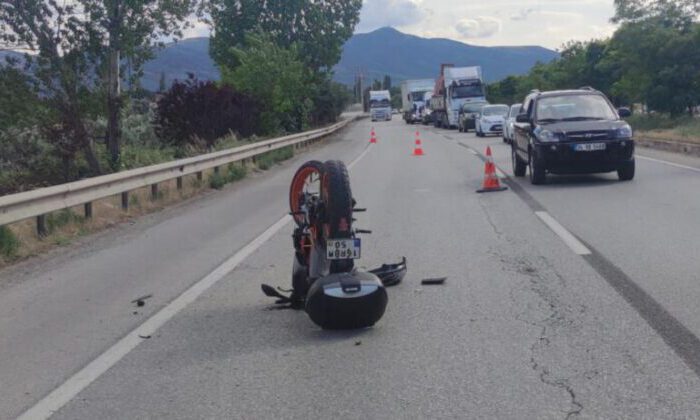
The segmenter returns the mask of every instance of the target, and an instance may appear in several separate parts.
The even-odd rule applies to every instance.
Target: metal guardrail
[[[158,183],[176,179],[178,189],[182,189],[182,176],[196,174],[200,180],[203,171],[236,162],[255,157],[264,153],[289,146],[300,147],[316,141],[339,130],[355,119],[351,118],[327,127],[259,142],[239,147],[183,159],[121,172],[0,197],[0,226],[5,225],[37,216],[37,231],[39,235],[46,235],[45,215],[51,212],[80,205],[84,205],[86,219],[92,217],[92,201],[121,194],[122,208],[128,209],[129,191],[150,186],[153,197],[158,195]]]

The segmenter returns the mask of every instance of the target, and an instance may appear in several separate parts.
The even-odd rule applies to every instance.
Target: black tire
[[[633,159],[624,163],[619,167],[617,171],[619,180],[622,181],[629,181],[633,179],[635,175],[635,160]]]
[[[323,226],[320,233],[325,250],[325,239],[345,239],[352,238],[353,200],[348,173],[345,165],[342,161],[330,160],[325,162],[321,185],[321,199],[325,205],[323,219]],[[332,260],[330,264],[330,273],[350,272],[353,268],[355,262],[351,259],[345,260]]]
[[[527,166],[526,162],[522,161],[517,154],[515,146],[511,147],[512,160],[512,164],[514,176],[519,177],[524,177],[527,170]]]
[[[540,185],[546,183],[546,171],[543,162],[539,159],[530,151],[528,154],[529,163],[528,163],[530,175],[530,180],[533,185]]]
[[[297,179],[299,178],[308,176],[309,172],[317,172],[319,176],[323,173],[324,167],[324,162],[313,160],[306,162],[298,168],[293,178],[290,188],[289,196],[290,208],[291,213],[295,213],[299,211],[298,200],[299,197],[294,196],[300,192],[300,187],[299,183],[303,183],[304,179]],[[301,225],[304,220],[303,216],[294,215],[294,219],[297,225]]]

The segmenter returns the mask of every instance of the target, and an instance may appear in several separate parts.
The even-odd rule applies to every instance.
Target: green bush
[[[636,130],[646,131],[664,129],[672,129],[689,123],[692,119],[688,117],[673,118],[666,114],[655,113],[653,114],[636,114],[626,119],[627,122]]]
[[[244,178],[246,175],[246,168],[240,165],[234,164],[230,164],[227,170],[223,175],[221,172],[212,174],[212,175],[209,179],[209,184],[211,188],[215,189],[219,189],[223,188],[226,184],[237,181]]]
[[[275,150],[265,153],[261,155],[257,158],[257,165],[261,170],[267,170],[275,164],[282,161],[292,158],[294,154],[292,147],[286,147],[279,149]]]
[[[8,227],[4,226],[0,226],[0,255],[1,255],[7,258],[11,258],[15,256],[18,250],[20,245],[19,241],[15,235]]]

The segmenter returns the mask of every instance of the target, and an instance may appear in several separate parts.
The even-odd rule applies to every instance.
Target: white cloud
[[[528,17],[534,12],[538,10],[538,8],[536,7],[530,7],[519,10],[516,14],[512,14],[509,18],[513,21],[520,21],[527,20]]]
[[[425,37],[441,37],[482,45],[540,45],[550,48],[557,48],[571,40],[586,40],[609,36],[616,27],[609,22],[615,11],[612,0],[437,0],[365,0],[357,32],[367,32],[382,26],[394,26],[404,32]]]
[[[501,21],[495,18],[488,16],[479,16],[471,19],[462,19],[458,21],[455,27],[456,31],[464,37],[467,38],[485,38],[490,37],[501,31]]]
[[[355,32],[366,32],[374,30],[378,28],[387,26],[398,27],[410,26],[420,24],[424,19],[430,15],[431,11],[423,6],[421,0],[365,0],[360,15],[360,22]]]

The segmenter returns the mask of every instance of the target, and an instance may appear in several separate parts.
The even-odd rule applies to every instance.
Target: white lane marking
[[[357,164],[370,150],[373,146],[373,144],[371,144],[367,147],[366,147],[364,151],[351,162],[346,166],[349,170]]]
[[[18,417],[18,420],[39,420],[48,419],[108,370],[144,341],[142,337],[153,336],[156,331],[210,288],[226,276],[248,257],[256,251],[292,220],[291,216],[285,215],[202,279],[197,282],[142,324],[132,331],[87,365]],[[356,165],[370,150],[370,145],[346,167],[350,168]]]
[[[478,156],[478,152],[475,150],[471,148],[469,148],[468,151],[473,154],[473,155]]]
[[[675,167],[683,169],[692,170],[690,171],[700,172],[700,168],[693,167],[675,163],[663,160],[642,156],[637,154],[636,157],[637,158],[664,164]]]
[[[84,389],[145,340],[139,336],[152,336],[162,326],[179,312],[198,298],[204,292],[223,278],[234,269],[288,223],[292,220],[291,216],[285,215],[261,234],[220,265],[205,277],[193,285],[174,300],[87,365],[18,418],[22,420],[47,419],[71,400]]]
[[[591,251],[546,211],[536,211],[535,213],[556,235],[560,237],[569,248],[575,253],[579,255],[590,255]]]

